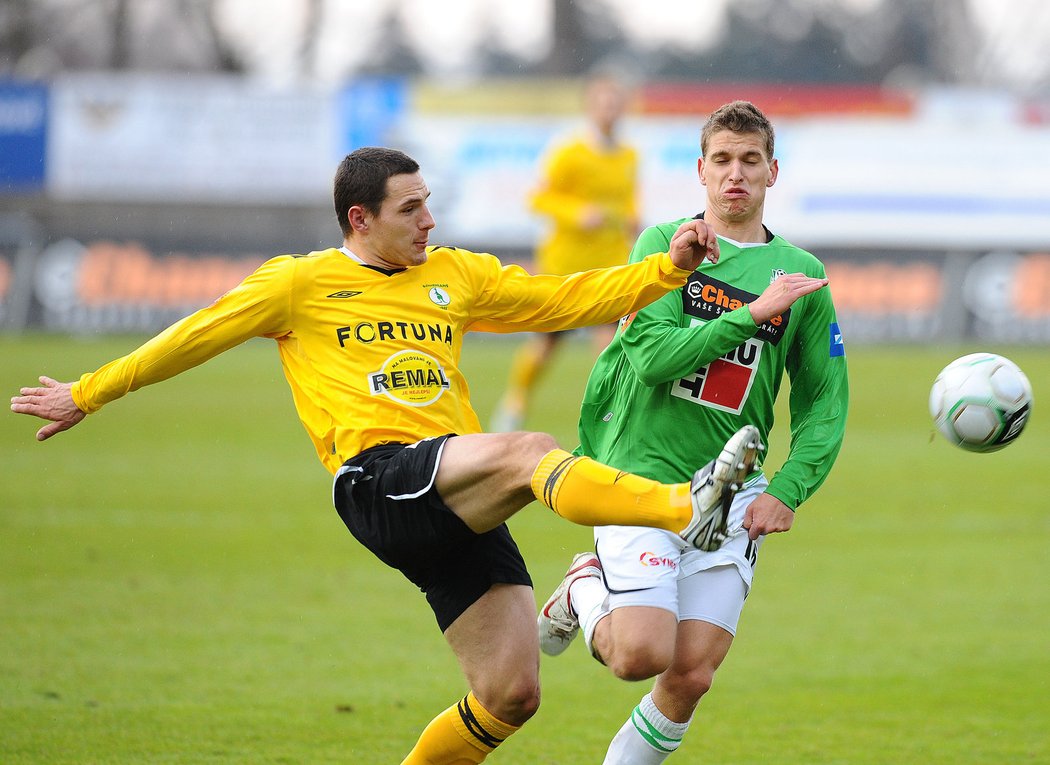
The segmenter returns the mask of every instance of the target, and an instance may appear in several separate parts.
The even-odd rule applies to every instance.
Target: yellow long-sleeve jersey
[[[326,468],[334,473],[347,458],[382,442],[409,442],[450,432],[466,434],[482,430],[470,403],[467,383],[458,366],[466,331],[510,332],[559,330],[610,322],[647,304],[671,289],[682,286],[691,272],[676,268],[664,252],[639,263],[563,277],[531,276],[518,266],[504,266],[493,256],[440,245],[428,248],[428,260],[421,265],[392,273],[364,265],[339,248],[273,258],[217,301],[169,327],[133,352],[81,377],[71,388],[75,404],[88,414],[133,390],[169,378],[258,335],[275,339],[299,416]]]
[[[594,141],[582,136],[556,147],[545,160],[542,185],[530,198],[531,209],[548,218],[551,226],[536,250],[537,268],[544,273],[563,273],[621,264],[627,261],[637,229],[637,177],[638,156],[634,148],[623,144],[607,148],[595,146]],[[594,229],[583,226],[586,209],[600,208],[606,216],[604,225]]]

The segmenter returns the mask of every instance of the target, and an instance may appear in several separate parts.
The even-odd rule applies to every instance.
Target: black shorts
[[[384,444],[367,449],[345,463],[335,478],[333,494],[336,509],[352,535],[386,564],[400,571],[424,592],[442,632],[496,583],[533,585],[523,559],[505,524],[478,535],[447,507],[434,485],[442,448],[450,435],[422,440],[414,445]]]

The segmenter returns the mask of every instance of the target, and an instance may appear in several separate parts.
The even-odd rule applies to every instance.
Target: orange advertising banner
[[[973,338],[997,342],[1050,343],[1050,251],[990,251],[814,249],[825,264],[841,327],[848,341],[928,343]],[[216,299],[276,253],[245,253],[157,252],[140,243],[100,240],[81,243],[68,238],[51,244],[31,258],[29,278],[17,277],[14,251],[0,250],[0,327],[18,329],[24,326],[67,333],[154,332]],[[13,304],[28,305],[24,321],[13,321],[5,310]]]

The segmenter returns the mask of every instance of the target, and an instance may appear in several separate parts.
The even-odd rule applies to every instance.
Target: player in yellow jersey
[[[588,78],[584,95],[587,126],[554,147],[544,161],[540,186],[531,196],[531,209],[546,219],[550,226],[536,249],[536,270],[541,273],[564,274],[625,263],[638,228],[637,189],[638,156],[636,150],[621,139],[618,130],[630,96],[623,83],[612,74],[603,72]],[[560,333],[544,333],[531,338],[519,348],[513,359],[506,390],[497,407],[492,424],[494,431],[515,431],[524,425],[531,393],[564,335]],[[597,354],[613,337],[615,323],[592,329]]]
[[[364,147],[345,157],[335,176],[334,203],[343,236],[342,247],[272,259],[213,304],[181,320],[135,350],[68,384],[44,377],[11,399],[11,410],[51,420],[36,433],[42,441],[79,423],[91,412],[135,389],[170,378],[254,336],[274,338],[299,416],[323,463],[334,475],[335,506],[348,529],[382,561],[399,570],[422,589],[466,677],[471,692],[428,724],[404,763],[477,763],[535,713],[539,702],[538,645],[531,580],[504,521],[537,498],[567,520],[583,524],[645,524],[677,532],[690,541],[708,538],[711,526],[724,522],[725,507],[737,488],[730,469],[701,469],[690,483],[660,484],[563,451],[544,433],[483,434],[458,363],[465,332],[553,331],[610,322],[681,286],[705,256],[717,260],[717,240],[703,221],[691,220],[677,231],[667,249],[635,264],[569,276],[531,276],[517,266],[503,267],[495,257],[428,243],[434,221],[427,204],[429,192],[414,160],[396,150]]]

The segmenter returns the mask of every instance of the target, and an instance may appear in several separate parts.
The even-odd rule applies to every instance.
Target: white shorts
[[[758,550],[764,537],[751,541],[742,525],[746,507],[763,492],[769,483],[761,474],[749,482],[734,498],[728,520],[729,537],[717,551],[708,552],[697,550],[671,532],[645,527],[607,526],[595,528],[596,550],[604,571],[605,584],[610,594],[605,606],[609,611],[626,606],[651,606],[671,611],[680,620],[699,620],[712,623],[735,635],[744,601],[751,587]]]

